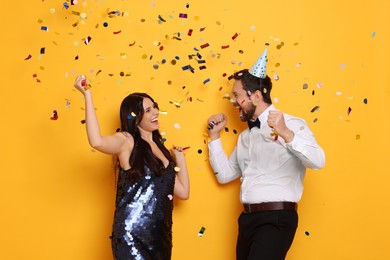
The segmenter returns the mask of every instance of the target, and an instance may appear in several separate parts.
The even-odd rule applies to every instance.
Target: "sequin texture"
[[[166,169],[166,172],[160,177],[156,176],[149,168],[145,167],[145,174],[140,180],[135,183],[131,183],[128,177],[129,172],[124,170],[119,171],[116,199],[116,207],[115,211],[112,235],[112,247],[114,259],[121,260],[147,260],[151,259],[156,260],[167,260],[171,259],[172,242],[172,218],[173,202],[172,198],[175,178],[174,165],[170,164]]]

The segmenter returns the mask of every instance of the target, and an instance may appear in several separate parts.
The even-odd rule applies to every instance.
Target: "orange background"
[[[0,259],[111,259],[110,236],[114,208],[115,186],[111,157],[94,151],[89,147],[85,133],[83,97],[72,86],[76,75],[86,74],[91,80],[97,114],[104,134],[114,133],[118,127],[119,106],[122,99],[131,92],[144,91],[152,95],[167,114],[160,116],[161,128],[168,145],[191,146],[186,155],[191,179],[191,198],[187,201],[176,201],[174,210],[173,259],[234,259],[237,221],[240,210],[238,181],[224,186],[217,184],[208,162],[206,120],[212,114],[223,111],[229,115],[228,130],[222,136],[227,153],[231,153],[238,133],[245,128],[225,95],[230,95],[231,82],[227,78],[235,71],[250,67],[267,46],[268,50],[268,74],[274,79],[273,102],[280,110],[305,119],[326,153],[326,167],[319,171],[307,170],[304,195],[299,207],[300,223],[288,260],[369,259],[388,259],[389,207],[389,140],[388,136],[390,95],[389,90],[390,3],[386,1],[269,1],[109,1],[81,1],[65,10],[62,1],[7,1],[2,5],[1,76],[2,80],[0,110],[2,123],[1,132],[2,141],[0,173]],[[121,16],[109,17],[108,12],[117,10]],[[53,110],[57,110],[58,120],[50,120]],[[194,67],[194,73],[181,68],[187,65]],[[196,54],[207,62],[198,65]],[[198,236],[201,227],[205,227],[204,236]],[[88,36],[92,39],[87,45],[83,42]],[[187,18],[180,18],[179,13],[187,14]],[[41,26],[48,26],[48,31],[41,30]],[[310,112],[316,106],[320,107],[316,112]]]

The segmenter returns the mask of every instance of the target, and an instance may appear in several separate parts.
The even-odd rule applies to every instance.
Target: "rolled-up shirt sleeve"
[[[323,168],[325,165],[325,155],[323,150],[317,143],[315,138],[313,134],[309,128],[304,121],[298,120],[301,121],[299,125],[296,125],[297,121],[293,123],[292,131],[294,132],[294,138],[290,143],[286,143],[287,148],[297,157],[298,157],[305,167],[310,168],[316,170]]]
[[[223,149],[222,144],[220,139],[216,139],[208,143],[209,153],[209,158],[210,164],[214,172],[219,183],[224,184],[233,181],[241,176],[241,172],[237,158],[237,148],[235,147],[232,153],[229,158],[227,156]]]

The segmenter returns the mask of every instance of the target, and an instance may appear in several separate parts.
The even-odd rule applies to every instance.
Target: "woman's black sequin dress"
[[[173,194],[175,178],[174,166],[171,163],[167,168],[165,174],[160,177],[156,176],[149,168],[145,167],[145,175],[135,183],[131,183],[128,177],[129,172],[122,170],[119,172],[116,198],[116,206],[113,226],[112,239],[112,247],[114,259],[121,260],[167,260],[171,259],[172,241],[172,224]]]

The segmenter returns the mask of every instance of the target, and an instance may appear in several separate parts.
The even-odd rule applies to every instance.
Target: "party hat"
[[[250,74],[256,77],[264,79],[265,77],[266,79],[266,70],[267,54],[267,50],[266,48],[260,57],[252,67],[249,71]]]

